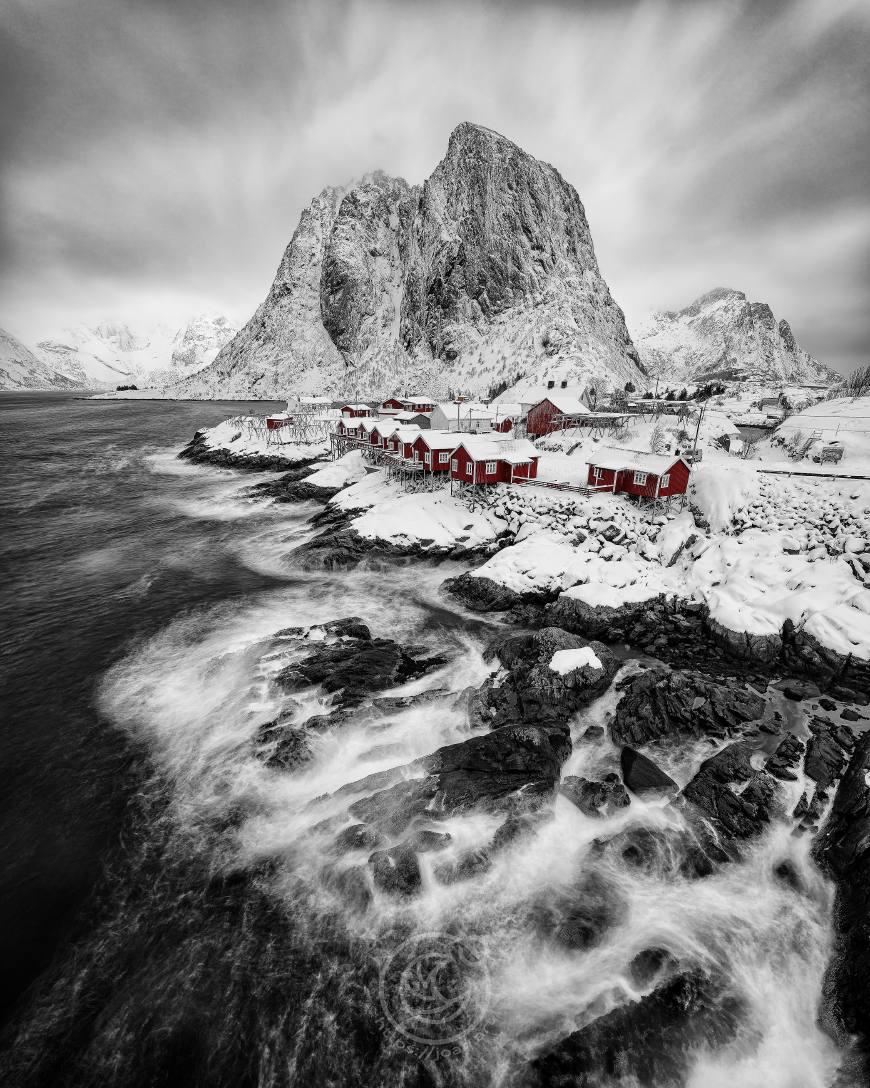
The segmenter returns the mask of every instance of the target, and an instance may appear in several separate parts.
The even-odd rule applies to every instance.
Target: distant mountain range
[[[181,328],[158,326],[143,332],[134,332],[127,325],[107,323],[91,328],[82,325],[66,331],[58,338],[40,341],[32,351],[8,333],[0,331],[0,389],[115,388],[118,384],[145,383],[162,386],[182,375],[193,373],[212,362],[220,349],[237,332],[236,327],[221,315],[203,314],[193,318]]]
[[[111,387],[147,380],[172,395],[190,397],[285,397],[304,392],[376,398],[393,391],[421,387],[441,398],[454,390],[480,397],[554,381],[576,387],[594,378],[615,386],[648,387],[651,376],[682,383],[721,379],[755,379],[771,382],[823,382],[838,377],[799,347],[787,322],[776,320],[769,306],[728,288],[715,289],[680,311],[656,313],[633,324],[634,337],[599,270],[584,209],[576,190],[554,170],[491,129],[465,122],[452,131],[444,158],[421,186],[376,171],[349,187],[324,189],[303,212],[266,298],[240,331],[221,316],[201,315],[179,330],[163,327],[140,334],[123,325],[81,326],[30,351],[7,335],[0,342],[0,385],[5,388]]]
[[[757,380],[773,382],[824,383],[838,379],[839,375],[820,363],[798,346],[787,320],[777,321],[768,305],[762,302],[749,302],[745,293],[727,288],[716,288],[681,310],[655,313],[633,324],[634,341],[647,372],[671,383],[695,383],[713,380]]]

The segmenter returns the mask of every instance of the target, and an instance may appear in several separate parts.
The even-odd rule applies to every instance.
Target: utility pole
[[[697,452],[697,446],[701,422],[707,405],[707,401],[703,401],[701,407],[698,419],[692,452],[693,462],[694,463]]]

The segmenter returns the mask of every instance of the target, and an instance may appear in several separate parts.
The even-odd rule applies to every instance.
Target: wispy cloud
[[[207,304],[244,320],[263,297],[302,207],[324,185],[344,182],[376,166],[419,182],[433,170],[453,125],[467,118],[492,126],[559,168],[585,201],[603,272],[626,311],[680,307],[708,288],[725,283],[769,302],[811,352],[844,368],[867,354],[870,339],[864,303],[870,281],[868,18],[864,2],[668,0],[583,3],[267,0],[241,5],[221,0],[29,0],[7,6],[0,30],[0,179],[2,187],[0,322],[32,340],[62,324],[106,316],[179,318]]]

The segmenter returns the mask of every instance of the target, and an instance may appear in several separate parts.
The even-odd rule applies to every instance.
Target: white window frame
[[[431,451],[426,451],[424,458],[426,465],[431,466],[432,460],[432,456]]]
[[[598,467],[594,467],[593,473],[593,477],[596,481],[600,481],[603,476],[603,470]]]
[[[449,451],[445,451],[443,452],[439,452],[439,464],[447,464],[449,459]]]
[[[487,461],[485,465],[485,473],[488,475],[496,473],[498,469],[498,465],[497,461]]]
[[[647,483],[648,473],[644,471],[634,470],[633,482],[635,486],[643,486]]]
[[[466,466],[466,476],[473,476],[473,462],[469,461]]]
[[[665,473],[665,474],[661,476],[660,481],[659,488],[660,490],[668,487],[669,483],[669,473]]]
[[[451,461],[451,472],[458,472],[458,459],[454,457]]]
[[[415,462],[419,462],[420,458],[419,450],[415,448],[413,451],[413,459]]]

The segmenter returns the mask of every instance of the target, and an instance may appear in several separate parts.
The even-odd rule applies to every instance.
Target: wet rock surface
[[[690,736],[696,737],[725,738],[739,732],[747,723],[761,718],[766,702],[761,696],[738,682],[717,682],[696,671],[677,671],[653,669],[632,678],[626,685],[611,727],[611,735],[615,743],[638,746],[648,744],[663,737]]]
[[[639,796],[654,794],[676,793],[679,788],[676,782],[656,765],[652,759],[632,748],[625,746],[620,755],[620,763],[623,780],[628,789]]]
[[[616,772],[611,772],[601,781],[589,780],[583,777],[569,776],[563,778],[559,792],[570,801],[586,815],[594,817],[602,817],[609,816],[619,809],[630,805],[630,796]]]
[[[870,757],[870,732],[861,736],[836,792],[830,814],[813,848],[816,861],[836,882],[837,890],[834,911],[836,942],[825,984],[826,1012],[841,1035],[854,1034],[859,1036],[864,1075],[870,1072],[870,904]]]
[[[190,442],[178,454],[179,458],[196,463],[251,472],[281,472],[293,476],[297,474],[301,477],[310,474],[319,465],[327,460],[326,455],[290,462],[285,456],[275,455],[236,454],[225,448],[212,448],[208,445],[205,433],[199,430]]]
[[[748,839],[758,835],[777,810],[779,787],[777,781],[764,770],[757,771],[752,767],[751,758],[756,749],[754,742],[743,740],[730,744],[703,763],[697,774],[683,790],[682,797],[691,803],[697,811],[710,820],[726,841]]]

